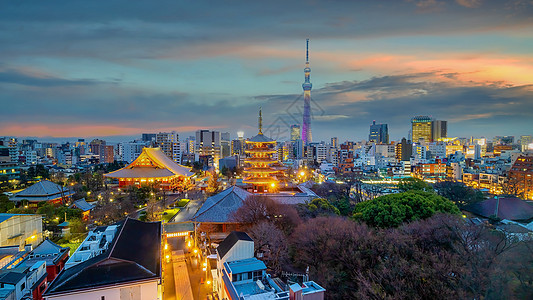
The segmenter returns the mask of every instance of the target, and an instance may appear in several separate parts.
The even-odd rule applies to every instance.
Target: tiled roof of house
[[[492,198],[483,201],[471,204],[465,207],[464,210],[486,218],[495,215],[501,219],[506,219],[515,221],[524,220],[522,221],[533,219],[533,206],[525,201],[518,198]]]
[[[230,218],[232,213],[242,206],[243,201],[252,194],[236,186],[232,186],[221,192],[213,196],[209,197],[195,215],[191,219],[198,222],[209,222],[220,223],[231,222]]]
[[[108,249],[103,253],[62,271],[49,287],[45,294],[49,295],[89,289],[100,286],[105,286],[133,281],[156,279],[161,277],[161,222],[148,223],[128,218],[120,226],[119,230]]]
[[[47,201],[71,195],[75,193],[66,188],[52,182],[48,180],[42,180],[29,187],[15,194],[15,195],[9,199],[13,201],[18,201],[24,199],[32,201]]]
[[[88,211],[94,208],[96,206],[85,202],[87,201],[83,198],[73,202],[69,207],[70,208],[76,207],[76,208],[80,209],[85,212],[86,211]]]

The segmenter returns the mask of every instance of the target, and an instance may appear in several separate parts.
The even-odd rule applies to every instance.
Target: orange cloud
[[[470,84],[482,84],[500,82],[512,85],[523,85],[533,82],[533,58],[529,56],[492,53],[430,52],[418,52],[410,54],[382,53],[361,53],[341,51],[315,51],[312,54],[313,63],[324,66],[329,66],[335,71],[342,71],[363,70],[371,73],[382,74],[394,74],[435,72],[450,73],[457,73],[454,79],[457,83]],[[303,51],[284,48],[276,48],[259,45],[246,46],[238,45],[224,47],[218,49],[206,50],[211,55],[228,55],[243,59],[281,58],[301,60],[303,56]]]

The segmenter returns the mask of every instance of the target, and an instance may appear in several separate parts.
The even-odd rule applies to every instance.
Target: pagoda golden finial
[[[262,108],[260,106],[259,115],[259,134],[262,134],[262,110],[261,112]]]

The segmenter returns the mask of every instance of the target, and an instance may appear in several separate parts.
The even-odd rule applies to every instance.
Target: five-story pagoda
[[[271,193],[277,191],[277,184],[278,180],[271,175],[280,171],[271,166],[277,162],[271,157],[276,151],[275,149],[276,141],[264,136],[262,132],[262,119],[261,108],[259,114],[259,132],[257,135],[246,141],[247,147],[245,151],[248,155],[245,161],[247,165],[244,170],[245,176],[243,183],[250,184],[250,192],[261,193]]]

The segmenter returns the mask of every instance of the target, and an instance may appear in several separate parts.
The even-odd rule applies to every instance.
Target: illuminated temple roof
[[[246,141],[248,143],[275,143],[276,141],[264,135],[263,134],[261,131],[260,133]]]
[[[143,148],[142,152],[137,159],[127,166],[116,171],[105,174],[104,177],[115,178],[162,178],[178,176],[190,177],[195,173],[190,172],[190,168],[179,165],[166,156],[159,148]]]

